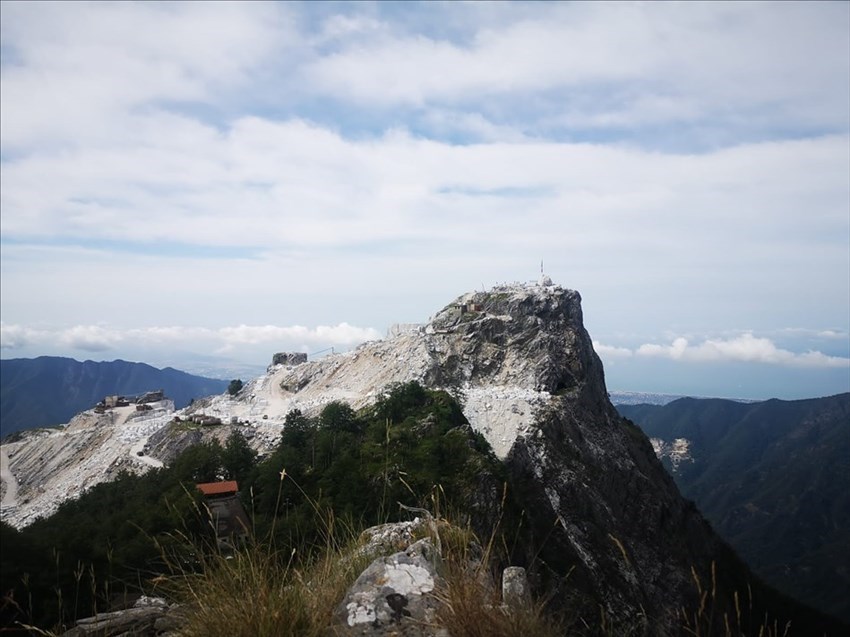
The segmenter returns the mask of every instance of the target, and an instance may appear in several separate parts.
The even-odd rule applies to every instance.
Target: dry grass
[[[444,520],[439,520],[436,528],[442,548],[442,581],[435,594],[439,603],[436,622],[439,626],[446,629],[452,637],[561,637],[567,633],[564,625],[554,617],[546,614],[544,602],[534,602],[526,607],[506,607],[502,604],[500,579],[492,569],[498,526],[498,522],[486,543],[482,544],[468,525],[454,525]],[[503,492],[502,509],[505,496]]]
[[[700,599],[699,607],[691,613],[682,608],[683,634],[699,637],[717,635],[721,634],[725,637],[738,637],[746,635],[761,637],[787,637],[791,628],[790,623],[780,624],[765,615],[758,624],[744,627],[744,623],[753,623],[745,621],[743,610],[747,610],[746,617],[753,617],[752,592],[748,586],[745,608],[742,608],[741,596],[737,590],[734,594],[734,615],[725,611],[720,613],[716,610],[719,605],[717,594],[717,582],[716,563],[712,562],[710,587],[704,585],[693,566],[691,570],[693,580]]]
[[[282,555],[271,550],[270,546],[254,543],[230,555],[214,554],[200,557],[201,563],[196,573],[177,570],[164,584],[170,594],[185,604],[185,622],[179,633],[186,637],[218,636],[239,637],[316,637],[328,635],[334,613],[351,584],[375,556],[363,553],[354,540],[339,542],[334,539],[333,518],[326,527],[326,539],[323,554],[308,564],[296,566],[297,554]],[[419,536],[429,536],[442,550],[441,569],[442,583],[434,594],[440,605],[434,627],[443,627],[454,637],[552,637],[566,634],[561,625],[544,614],[542,604],[509,610],[501,606],[500,585],[488,570],[493,538],[482,548],[470,528],[432,519],[421,526]],[[353,534],[345,529],[342,536],[350,538]]]
[[[202,558],[200,573],[176,573],[164,585],[185,606],[180,634],[186,637],[312,637],[326,634],[334,611],[347,589],[363,569],[368,558],[351,559],[352,551],[338,547],[299,569],[294,564],[295,552],[288,556],[282,556],[261,545],[254,544],[229,555],[216,554]]]
[[[459,564],[447,562],[444,575],[445,585],[436,593],[440,603],[437,620],[453,637],[549,637],[564,636],[565,630],[560,622],[544,613],[544,604],[538,602],[523,608],[504,608],[501,604],[500,586],[484,566],[474,569],[465,568]]]
[[[254,538],[231,553],[210,552],[202,547],[193,548],[184,536],[184,545],[199,563],[185,569],[182,565],[185,561],[164,554],[173,574],[160,582],[165,593],[182,604],[180,636],[188,637],[317,637],[326,635],[335,610],[348,588],[371,560],[358,550],[353,530],[339,524],[330,512],[325,517],[315,503],[311,501],[323,525],[323,544],[319,547],[306,547],[283,554],[275,548],[273,528],[266,543]],[[285,470],[281,474],[281,483],[287,476]]]

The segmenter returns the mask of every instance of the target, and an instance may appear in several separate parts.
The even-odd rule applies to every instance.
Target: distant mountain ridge
[[[829,397],[794,401],[772,400],[749,404],[729,400],[683,398],[664,405],[617,405],[618,411],[641,427],[685,497],[692,499],[715,528],[758,573],[774,586],[814,607],[850,621],[850,599],[845,595],[850,588],[850,535],[846,532],[850,527],[850,392]]]
[[[108,362],[78,361],[70,358],[44,356],[32,359],[0,359],[0,438],[20,430],[66,423],[76,414],[93,406],[106,395],[134,395],[148,390],[163,389],[166,395],[173,400],[178,408],[187,405],[191,399],[220,393],[226,389],[228,381],[195,376],[172,368],[158,369],[147,364],[117,360]]]

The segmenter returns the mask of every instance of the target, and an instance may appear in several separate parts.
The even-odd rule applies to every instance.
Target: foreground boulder
[[[448,637],[446,632],[436,626],[436,612],[439,604],[434,594],[441,580],[438,572],[439,554],[430,539],[426,538],[412,544],[404,550],[389,556],[376,559],[356,580],[337,609],[335,616],[334,634],[342,636],[359,636],[368,635],[376,637],[396,635],[404,635],[410,637]]]
[[[412,521],[386,524],[367,529],[363,534],[364,543],[357,551],[358,555],[378,555],[349,588],[334,613],[329,635],[348,637],[452,637],[451,626],[464,626],[458,634],[467,634],[470,622],[475,625],[475,634],[493,636],[512,634],[511,626],[524,625],[535,635],[561,634],[550,631],[538,632],[555,624],[539,620],[524,567],[507,567],[502,574],[500,596],[497,582],[492,579],[491,563],[487,560],[484,551],[467,528],[460,529],[444,520],[436,520],[426,512],[424,517]]]

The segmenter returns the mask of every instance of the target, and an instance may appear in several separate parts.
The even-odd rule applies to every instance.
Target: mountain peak
[[[467,384],[472,387],[486,385],[510,386],[550,394],[559,394],[591,391],[597,400],[607,397],[602,366],[593,349],[590,337],[584,328],[580,294],[576,291],[558,286],[530,283],[497,286],[488,291],[477,291],[462,295],[438,313],[425,328],[425,333],[443,337],[443,355],[436,362],[445,385]]]
[[[430,388],[445,389],[463,398],[466,415],[473,427],[482,433],[500,457],[506,456],[517,436],[532,430],[536,412],[555,395],[589,393],[609,409],[601,364],[582,323],[581,298],[578,292],[557,286],[533,284],[499,285],[489,290],[464,293],[443,308],[428,323],[393,326],[387,339],[365,343],[352,352],[332,355],[297,365],[272,365],[267,374],[247,384],[235,400],[223,395],[196,403],[194,408],[228,421],[234,417],[240,422],[261,417],[269,424],[280,423],[293,408],[311,414],[332,400],[343,400],[357,409],[375,400],[387,386],[415,380]]]

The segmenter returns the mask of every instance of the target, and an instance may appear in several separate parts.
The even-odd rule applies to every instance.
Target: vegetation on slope
[[[353,530],[399,518],[398,502],[434,509],[434,501],[468,512],[467,519],[488,514],[488,508],[475,500],[483,483],[501,484],[503,470],[484,439],[469,428],[457,403],[447,393],[428,391],[413,383],[396,387],[373,407],[358,413],[343,403],[329,403],[315,419],[292,411],[276,450],[260,464],[236,429],[225,445],[203,443],[187,450],[167,468],[153,470],[141,476],[122,474],[113,482],[99,484],[78,499],[64,503],[55,514],[20,531],[2,525],[2,591],[15,601],[3,609],[4,624],[23,619],[47,627],[69,622],[77,615],[105,609],[148,587],[151,580],[170,571],[162,556],[179,554],[187,545],[209,544],[206,519],[195,484],[222,479],[238,479],[244,504],[253,522],[256,537],[268,539],[273,551],[289,556],[292,547],[309,560],[327,546],[323,540],[329,515]],[[200,567],[189,558],[185,557],[183,566]]]
[[[694,500],[707,519],[759,575],[775,587],[812,606],[850,621],[850,574],[845,566],[850,558],[850,468],[850,393],[825,398],[794,401],[772,400],[751,405],[718,399],[681,399],[665,405],[618,406],[620,413],[636,422],[648,436],[670,441],[678,437],[690,440],[693,462],[683,462],[673,476],[684,496]]]

